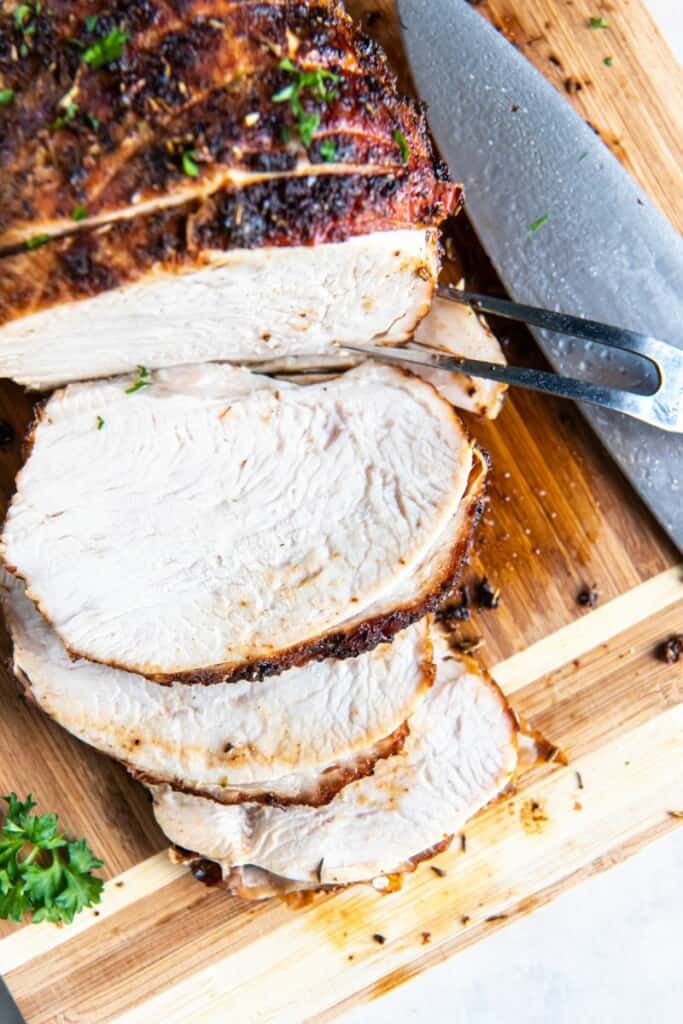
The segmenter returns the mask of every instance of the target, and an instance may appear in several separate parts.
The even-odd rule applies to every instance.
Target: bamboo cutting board
[[[487,575],[503,594],[499,610],[478,612],[465,630],[486,640],[480,655],[523,716],[566,755],[521,775],[515,792],[481,812],[447,853],[406,879],[402,891],[385,896],[363,887],[300,902],[251,905],[202,886],[169,861],[145,794],[120,768],[77,742],[21,700],[9,672],[0,669],[0,790],[36,793],[42,810],[56,810],[73,834],[84,835],[106,863],[107,885],[103,905],[80,916],[71,928],[0,924],[0,969],[29,1024],[221,1021],[322,1022],[379,995],[681,824],[670,812],[683,810],[683,664],[671,666],[655,656],[662,639],[683,629],[683,568],[678,557],[570,405],[520,392],[511,397],[497,423],[468,423],[494,461],[490,497],[469,576]],[[589,120],[674,222],[683,224],[680,196],[680,72],[640,1],[490,0],[479,7],[557,85]],[[391,0],[359,0],[348,5],[388,50],[408,89]],[[13,424],[19,439],[31,405],[20,389],[4,383],[0,388],[0,416]],[[476,243],[464,224],[458,229],[466,265],[490,288],[496,285],[476,251]],[[0,448],[0,482],[6,500],[20,459],[19,440]],[[596,585],[598,605],[589,611],[575,601],[580,589]],[[531,344],[522,333],[513,342],[513,357],[535,360]],[[611,26],[605,32],[587,29],[588,17],[604,14]]]

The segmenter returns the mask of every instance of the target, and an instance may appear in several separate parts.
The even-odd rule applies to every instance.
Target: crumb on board
[[[670,665],[677,664],[681,658],[683,651],[683,634],[673,634],[657,646],[656,653],[659,659]]]
[[[431,939],[431,933],[428,931],[421,931],[421,941],[422,945],[430,944]]]
[[[575,773],[576,778],[577,786],[579,790],[584,790],[584,784],[583,779],[581,773],[577,770]]]
[[[386,941],[386,937],[380,933],[374,933],[372,936],[372,940],[376,943],[380,945],[384,945]]]
[[[463,926],[467,925],[470,921],[471,919],[469,915],[463,915],[461,918],[461,923]]]
[[[578,604],[583,607],[592,608],[596,607],[599,600],[599,593],[595,583],[590,587],[584,587],[578,594],[576,599]]]
[[[668,810],[669,817],[676,819],[683,819],[683,810]]]
[[[491,915],[485,918],[485,923],[490,923],[507,919],[508,915],[504,913],[500,913],[502,914],[497,914]]]
[[[476,585],[475,597],[479,607],[488,610],[494,610],[498,608],[501,601],[501,597],[499,588],[494,588],[490,583],[486,576]]]
[[[583,806],[581,802],[577,800],[575,800],[573,806],[574,811],[579,811],[583,810]]]
[[[461,833],[460,838],[460,843],[461,851],[465,854],[467,847],[467,838],[465,833]]]
[[[435,865],[430,865],[431,870],[437,877],[442,878],[446,876],[445,870]]]
[[[544,801],[536,799],[528,799],[522,806],[520,810],[520,820],[525,831],[530,834],[540,833],[543,829],[549,820],[546,810]]]

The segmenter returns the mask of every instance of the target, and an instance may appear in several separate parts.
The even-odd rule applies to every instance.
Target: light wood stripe
[[[538,833],[520,828],[519,813],[528,793],[488,809],[468,832],[468,854],[462,858],[452,851],[442,862],[448,873],[441,888],[425,869],[407,881],[403,891],[389,898],[352,890],[292,916],[286,925],[224,957],[112,1019],[112,1024],[145,1024],[153,1019],[178,1024],[200,1018],[203,1024],[223,1024],[228,1007],[239,1007],[240,1021],[285,1024],[316,1020],[317,1013],[334,1018],[336,1004],[414,962],[422,930],[430,931],[433,946],[449,946],[449,953],[468,943],[468,932],[473,932],[486,918],[515,908],[531,889],[536,892],[574,874],[613,847],[623,844],[646,828],[658,827],[667,817],[667,808],[680,802],[683,795],[683,705],[679,705],[564,769],[558,770],[533,787],[534,799],[542,802],[548,823]],[[381,948],[372,942],[372,932],[381,931],[388,941]],[[580,769],[586,787],[577,794],[575,769]],[[358,954],[350,969],[347,954],[353,949]],[[582,810],[572,809],[580,794]],[[470,916],[463,926],[461,912]],[[363,913],[353,912],[362,903]]]
[[[558,669],[668,607],[679,600],[683,600],[683,566],[679,565],[667,570],[585,615],[497,665],[492,671],[492,675],[507,695],[511,694],[542,676]]]
[[[0,940],[0,974],[6,974],[33,959],[43,955],[112,916],[124,908],[171,883],[187,871],[182,866],[171,863],[166,849],[139,864],[106,883],[101,903],[95,909],[84,911],[69,927],[60,927],[47,923],[25,926],[15,933]]]
[[[499,664],[491,672],[506,693],[511,694],[523,686],[571,661],[683,598],[683,567],[679,566],[662,573],[556,632]],[[87,910],[65,929],[48,924],[24,927],[0,941],[0,974],[6,974],[113,916],[120,910],[164,887],[185,873],[183,866],[170,864],[167,851],[162,851],[107,883],[101,904],[96,908],[97,915]]]

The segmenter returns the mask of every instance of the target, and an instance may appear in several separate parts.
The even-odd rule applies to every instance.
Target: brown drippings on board
[[[522,805],[520,812],[520,820],[525,831],[529,834],[537,834],[542,832],[549,819],[545,807],[545,801],[534,799],[530,799]]]
[[[683,819],[683,810],[668,810],[667,813],[669,817],[676,819]]]
[[[421,934],[421,944],[424,945],[431,943],[431,933],[428,931],[422,931]]]
[[[376,943],[383,946],[386,942],[386,937],[380,933],[374,933],[372,936],[372,940]]]
[[[597,606],[599,599],[599,594],[595,584],[593,586],[583,588],[578,594],[576,600],[579,605],[591,609]]]
[[[656,650],[657,657],[669,665],[677,664],[683,654],[683,634],[674,634],[660,644]]]

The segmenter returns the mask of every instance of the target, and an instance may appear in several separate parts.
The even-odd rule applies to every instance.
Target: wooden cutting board
[[[123,1022],[325,1021],[386,991],[682,824],[669,812],[683,810],[683,662],[670,667],[655,655],[661,640],[683,629],[683,570],[679,558],[571,406],[520,392],[511,397],[497,423],[469,423],[494,460],[490,497],[469,577],[487,575],[503,594],[499,610],[477,612],[465,631],[485,638],[480,654],[521,713],[567,755],[523,774],[516,792],[480,813],[448,852],[407,879],[401,891],[387,896],[362,887],[293,904],[249,904],[204,887],[169,862],[146,795],[119,767],[80,744],[19,698],[9,671],[0,670],[0,790],[36,793],[43,810],[55,810],[73,833],[86,836],[106,863],[107,893],[97,912],[84,912],[70,929],[0,923],[0,969],[28,1022]],[[490,0],[479,7],[524,52],[590,121],[672,220],[683,225],[680,189],[681,73],[639,0]],[[390,0],[359,0],[349,7],[385,45],[409,89]],[[19,439],[31,405],[19,388],[0,386],[0,416],[13,424]],[[489,288],[495,284],[463,222],[458,233],[465,262]],[[7,499],[21,455],[18,439],[0,450],[0,480]],[[520,333],[513,345],[514,358],[537,360],[530,340]],[[577,604],[577,594],[586,587],[596,587],[600,599],[593,610]],[[589,17],[605,15],[609,29],[590,30]]]

